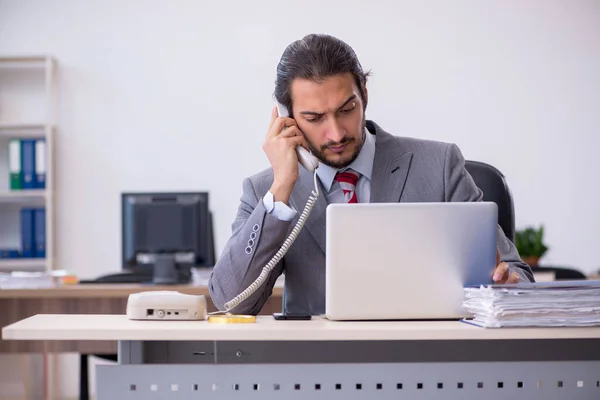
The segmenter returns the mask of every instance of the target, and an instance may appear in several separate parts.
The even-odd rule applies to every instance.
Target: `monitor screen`
[[[129,269],[153,264],[153,256],[159,254],[169,254],[175,257],[176,262],[188,264],[192,266],[212,266],[214,262],[214,256],[212,222],[208,204],[208,193],[204,192],[196,193],[123,193],[122,198],[122,224],[123,236],[122,241],[123,267]]]
[[[135,224],[134,228],[137,233],[134,238],[135,249],[139,252],[146,253],[172,253],[195,252],[199,233],[195,228],[198,224],[199,218],[199,211],[194,204],[182,204],[175,202],[164,202],[159,201],[146,204],[138,204],[133,207],[133,219]]]

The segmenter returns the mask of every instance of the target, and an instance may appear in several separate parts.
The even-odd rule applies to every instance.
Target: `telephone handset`
[[[283,257],[293,243],[303,227],[307,218],[309,217],[311,211],[319,196],[316,170],[318,167],[318,159],[301,146],[296,148],[299,163],[309,171],[313,172],[314,186],[315,187],[308,199],[304,209],[292,231],[279,250],[263,268],[259,276],[250,286],[237,296],[225,304],[225,311],[228,312],[236,307],[242,302],[252,295],[266,280],[272,270]],[[286,107],[276,102],[279,115],[285,117],[289,116]]]
[[[312,172],[318,167],[319,160],[315,156],[311,154],[302,146],[298,146],[296,149],[298,160],[301,165],[309,171]],[[286,107],[278,102],[276,102],[276,106],[280,117],[289,117],[288,111]]]

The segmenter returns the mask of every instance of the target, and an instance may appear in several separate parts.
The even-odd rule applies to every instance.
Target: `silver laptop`
[[[462,307],[465,285],[491,283],[492,272],[496,264],[497,206],[494,202],[451,202],[445,203],[393,203],[331,204],[326,209],[326,317],[333,320],[434,319],[458,319],[469,315]]]

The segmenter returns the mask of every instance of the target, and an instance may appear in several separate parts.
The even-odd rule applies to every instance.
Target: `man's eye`
[[[305,119],[309,122],[316,122],[320,120],[321,118],[320,116],[316,116],[311,118]]]
[[[353,105],[352,107],[345,109],[341,110],[342,113],[347,113],[345,114],[352,112],[354,110],[355,106]]]

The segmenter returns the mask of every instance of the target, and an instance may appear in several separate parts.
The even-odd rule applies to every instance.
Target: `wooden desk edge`
[[[2,328],[2,339],[20,341],[34,340],[53,341],[77,340],[82,341],[114,341],[123,340],[144,341],[148,340],[191,341],[197,340],[244,341],[367,341],[442,340],[446,341],[463,340],[600,340],[600,327],[590,327],[546,328],[542,327],[485,329],[457,321],[408,321],[388,322],[373,322],[371,330],[361,322],[350,322],[330,321],[323,317],[317,317],[311,321],[285,321],[275,322],[268,316],[259,316],[258,326],[254,324],[237,326],[240,330],[232,329],[232,325],[215,325],[207,329],[190,329],[189,321],[158,321],[160,325],[152,322],[152,329],[139,329],[139,323],[135,320],[130,327],[125,315],[69,315],[37,314]],[[50,317],[57,317],[62,327],[47,328]],[[97,322],[102,319],[106,319],[107,329],[98,329]],[[306,329],[313,323],[316,329]]]

